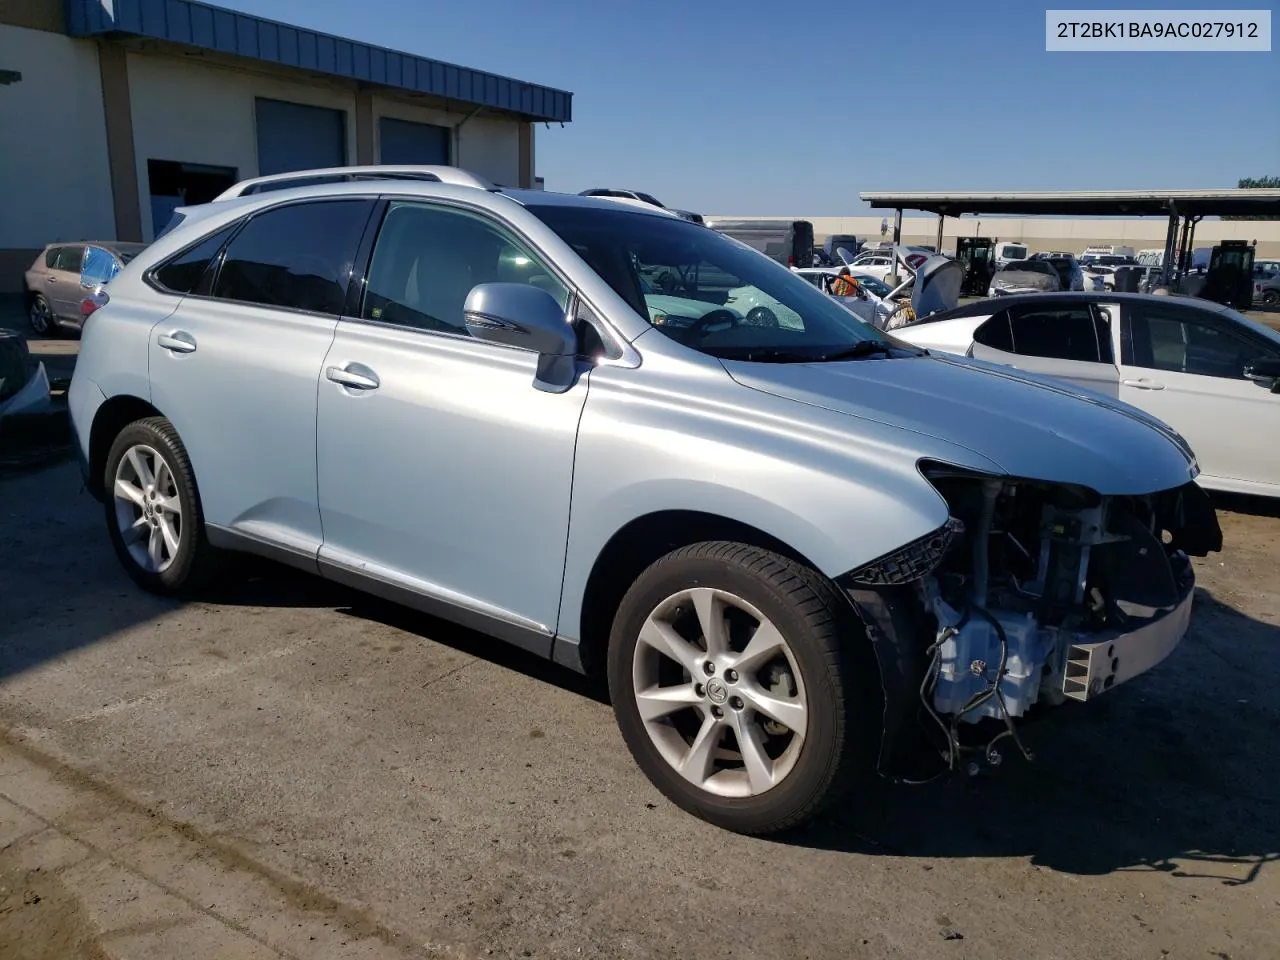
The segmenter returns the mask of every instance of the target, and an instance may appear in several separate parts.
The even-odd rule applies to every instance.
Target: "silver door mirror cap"
[[[496,282],[477,285],[470,290],[464,302],[464,323],[469,333],[477,339],[530,350],[539,356],[535,387],[551,392],[563,392],[571,387],[576,373],[577,338],[566,312],[549,292],[529,284]]]

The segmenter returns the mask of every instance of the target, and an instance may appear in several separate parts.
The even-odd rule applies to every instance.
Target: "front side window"
[[[880,333],[791,271],[728,237],[683,220],[623,209],[613,210],[528,203],[527,207],[563,239],[629,305],[659,331],[690,348],[722,358],[774,362],[810,362],[891,353],[902,345]]]
[[[537,256],[500,226],[479,215],[456,209],[411,202],[393,202],[388,209],[374,247],[361,313],[365,319],[438,332],[467,335],[463,314],[466,297],[475,285],[492,282],[527,283],[544,289],[566,310],[570,293]]]
[[[1079,307],[1052,309],[1028,307],[1010,309],[1011,332],[1014,352],[1020,355],[1086,362],[1100,362],[1100,351],[1093,313],[1086,304]]]
[[[1203,317],[1164,308],[1144,305],[1125,311],[1122,350],[1125,362],[1137,367],[1221,378],[1242,378],[1245,365],[1253,359],[1280,358],[1280,346],[1266,343],[1245,331],[1233,329],[1226,319]]]
[[[270,209],[254,215],[228,246],[212,294],[216,298],[337,316],[341,314],[353,263],[373,202],[362,198],[298,203]]]

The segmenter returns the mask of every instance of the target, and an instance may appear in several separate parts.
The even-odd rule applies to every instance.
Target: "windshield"
[[[1003,255],[1005,258],[1021,260],[1027,256],[1028,248],[1024,246],[1005,246],[1003,249]]]
[[[861,287],[873,294],[879,297],[884,298],[894,289],[887,284],[875,278],[868,275],[853,273],[853,276]]]
[[[526,207],[568,243],[614,291],[653,326],[672,339],[700,352],[727,359],[798,363],[832,359],[860,344],[882,356],[887,346],[902,346],[868,325],[793,272],[735,240],[687,221],[629,211],[528,203]]]

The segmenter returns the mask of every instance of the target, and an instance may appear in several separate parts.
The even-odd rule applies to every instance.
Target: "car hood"
[[[722,360],[731,377],[746,387],[962,446],[999,466],[1010,476],[1082,485],[1107,495],[1142,494],[1181,486],[1199,473],[1194,458],[1181,437],[1169,427],[1132,407],[1095,393],[972,359],[928,355],[923,357],[806,364],[773,364]]]
[[[1029,287],[1040,289],[1056,289],[1058,285],[1057,279],[1048,275],[1031,271],[1000,271],[993,280],[994,286],[1006,286]]]

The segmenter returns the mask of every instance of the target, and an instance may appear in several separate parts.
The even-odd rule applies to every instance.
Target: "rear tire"
[[[1274,291],[1265,291],[1262,296],[1261,301],[1262,305],[1273,308],[1280,305],[1280,292]]]
[[[663,794],[683,809],[722,828],[749,834],[768,834],[801,825],[844,794],[860,774],[871,772],[879,735],[874,661],[860,621],[832,583],[816,571],[775,553],[739,543],[706,542],[675,550],[648,567],[629,589],[615,616],[608,656],[609,688],[620,730],[638,765]]]
[[[131,578],[143,588],[161,595],[184,595],[209,584],[218,571],[222,554],[208,542],[196,483],[185,448],[171,423],[164,417],[151,417],[128,424],[116,437],[106,459],[103,480],[105,518],[113,548]]]
[[[58,325],[48,301],[43,294],[36,293],[32,296],[28,306],[28,320],[33,331],[39,338],[55,338],[58,334]]]

